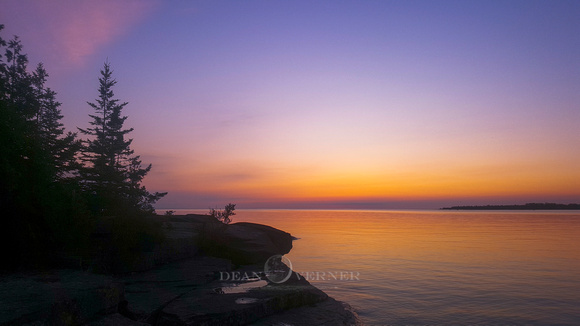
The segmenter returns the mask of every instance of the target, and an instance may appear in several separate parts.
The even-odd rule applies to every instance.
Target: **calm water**
[[[240,210],[233,221],[248,221],[270,225],[284,230],[299,238],[288,257],[292,262],[294,270],[313,277],[312,283],[337,299],[351,304],[367,324],[463,324],[580,325],[580,212],[459,212],[437,211],[319,211],[297,210]]]

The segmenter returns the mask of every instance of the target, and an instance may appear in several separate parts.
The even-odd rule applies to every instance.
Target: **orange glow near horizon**
[[[363,136],[373,124],[372,120],[367,127],[343,124],[334,129],[327,127],[322,133],[314,128],[267,130],[268,134],[252,133],[242,144],[236,136],[246,134],[236,130],[224,135],[216,135],[220,147],[212,147],[208,144],[176,159],[167,166],[153,166],[165,172],[157,176],[152,175],[147,182],[149,188],[162,190],[169,188],[184,193],[207,194],[227,200],[272,202],[363,201],[399,200],[403,201],[466,198],[512,198],[526,201],[553,200],[559,196],[565,198],[580,197],[580,170],[576,167],[580,159],[580,152],[572,146],[574,142],[572,138],[558,138],[550,139],[538,134],[521,135],[516,133],[465,132],[458,138],[457,133],[465,128],[453,126],[429,127],[422,131],[397,131],[410,136],[409,140],[398,137],[375,139]],[[346,129],[354,137],[349,140],[343,136]],[[502,141],[491,141],[486,138],[500,137]],[[204,152],[212,152],[210,157]]]
[[[263,202],[276,201],[280,202],[291,201],[368,201],[390,199],[402,200],[491,197],[522,198],[536,198],[544,196],[580,196],[580,173],[571,166],[560,164],[548,169],[544,168],[545,173],[538,173],[538,162],[527,166],[516,165],[494,166],[478,166],[470,162],[461,167],[458,163],[445,165],[441,164],[430,169],[422,167],[393,167],[382,172],[376,168],[354,167],[350,170],[331,165],[327,167],[326,171],[322,168],[304,168],[292,167],[289,162],[285,169],[279,162],[276,169],[257,166],[226,166],[186,168],[175,170],[172,183],[169,179],[155,180],[160,183],[154,186],[161,189],[169,183],[173,189],[184,192],[215,194],[227,198],[258,198]]]

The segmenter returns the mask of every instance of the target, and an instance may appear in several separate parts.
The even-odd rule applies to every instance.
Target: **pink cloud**
[[[67,0],[61,1],[25,0],[15,0],[4,4],[4,14],[0,14],[0,18],[4,21],[11,33],[20,35],[24,41],[25,49],[41,52],[44,62],[49,56],[51,61],[58,61],[59,66],[66,64],[82,65],[88,57],[96,52],[101,48],[121,37],[150,13],[155,8],[155,2],[151,0]]]

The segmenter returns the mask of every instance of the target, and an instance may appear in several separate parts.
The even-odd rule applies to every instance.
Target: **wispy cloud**
[[[25,0],[10,0],[3,4],[3,13],[0,17],[15,34],[21,35],[23,39],[34,43],[33,45],[25,44],[28,50],[32,46],[52,58],[69,64],[82,65],[88,57],[104,46],[126,33],[136,24],[149,14],[155,7],[155,0],[67,0],[61,1]],[[30,15],[36,18],[31,24],[29,19],[26,26],[21,26],[20,21],[23,15]]]

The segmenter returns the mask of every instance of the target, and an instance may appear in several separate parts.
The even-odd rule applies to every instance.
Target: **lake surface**
[[[287,257],[291,260],[294,270],[309,278],[312,283],[337,299],[352,304],[366,324],[508,324],[531,325],[580,325],[580,211],[527,212],[521,211],[343,211],[295,210],[239,210],[232,222],[247,221],[270,225],[286,231],[298,238]],[[207,211],[177,210],[177,214],[190,213],[207,213]]]

